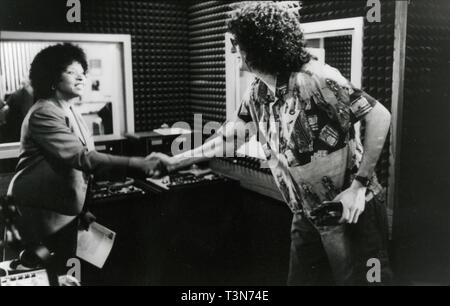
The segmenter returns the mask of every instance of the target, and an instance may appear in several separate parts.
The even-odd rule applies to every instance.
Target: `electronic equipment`
[[[12,260],[8,261],[0,262],[0,286],[53,286],[66,285],[68,286],[79,285],[78,281],[73,281],[71,277],[59,277],[45,269],[45,262],[33,265],[31,269],[28,261],[34,257],[43,257],[46,252],[44,247],[40,247],[39,250],[32,250],[37,253],[32,255],[33,251],[23,251],[19,259]]]
[[[14,268],[14,261],[9,261],[5,262],[0,262],[0,287],[15,286],[81,286],[80,282],[75,278],[69,275],[56,276],[50,273],[45,269],[41,268],[37,269],[26,269],[25,267],[21,266]]]
[[[165,124],[164,127],[148,132],[127,133],[125,136],[127,138],[128,144],[124,152],[129,155],[142,155],[146,156],[153,152],[161,152],[167,154],[171,154],[172,147],[174,143],[181,143],[186,141],[186,139],[193,137],[193,131],[177,128],[168,128]]]
[[[1,223],[5,224],[4,233],[5,233],[3,241],[0,239],[0,244],[3,248],[3,260],[5,260],[6,248],[9,248],[17,250],[22,249],[19,258],[11,261],[0,262],[0,286],[49,286],[52,284],[58,284],[52,279],[50,279],[49,275],[43,267],[50,261],[53,255],[45,246],[39,245],[33,246],[24,244],[16,226],[16,223],[21,214],[15,205],[12,197],[6,196],[0,197],[0,219]]]
[[[144,195],[145,191],[136,185],[134,179],[126,178],[125,181],[111,182],[113,181],[105,181],[95,182],[92,187],[92,200],[98,200],[116,198],[121,196],[140,195]]]
[[[42,270],[28,271],[24,272],[0,277],[0,286],[50,286],[51,284],[49,275],[45,269],[40,269]]]
[[[224,177],[216,173],[212,172],[212,170],[208,168],[204,169],[199,168],[194,165],[190,169],[182,171],[175,172],[158,179],[152,178],[147,178],[147,182],[157,186],[165,190],[169,190],[176,189],[182,187],[198,186],[205,185],[209,183],[222,181],[226,180]]]

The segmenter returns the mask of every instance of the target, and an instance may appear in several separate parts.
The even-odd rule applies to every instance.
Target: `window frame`
[[[352,18],[347,18],[313,22],[306,23],[302,23],[302,29],[306,40],[307,39],[312,39],[350,35],[352,36],[351,65],[351,82],[356,88],[361,88],[362,82],[363,51],[363,39],[364,17],[354,17]]]

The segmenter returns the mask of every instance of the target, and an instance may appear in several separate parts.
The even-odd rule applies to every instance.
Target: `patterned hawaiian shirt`
[[[247,122],[254,121],[257,125],[258,133],[263,136],[265,141],[261,142],[267,159],[275,158],[278,162],[277,167],[270,167],[276,183],[283,197],[291,210],[295,213],[303,209],[304,193],[295,182],[288,167],[306,165],[316,158],[330,154],[349,145],[350,157],[347,163],[348,173],[345,186],[348,187],[359,166],[362,157],[363,149],[355,124],[371,110],[377,101],[366,93],[354,87],[342,76],[338,70],[328,65],[313,60],[304,66],[300,72],[284,76],[278,76],[275,93],[270,90],[264,82],[256,77],[242,102],[237,114],[239,118]],[[368,189],[375,195],[382,191],[375,175],[371,179],[371,183]]]

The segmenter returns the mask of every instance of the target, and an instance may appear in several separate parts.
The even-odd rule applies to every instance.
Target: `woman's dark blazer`
[[[114,156],[97,152],[95,150],[89,151],[84,140],[77,136],[74,130],[74,124],[61,104],[55,100],[39,100],[30,109],[22,125],[20,154],[15,176],[11,182],[8,192],[22,212],[23,216],[22,220],[25,227],[24,232],[32,231],[29,235],[39,237],[46,236],[55,232],[74,219],[82,211],[87,192],[89,176],[98,172],[113,169],[124,172],[130,167],[130,158]]]

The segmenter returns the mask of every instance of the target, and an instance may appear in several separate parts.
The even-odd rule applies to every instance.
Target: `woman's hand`
[[[343,209],[342,218],[338,221],[341,223],[357,223],[359,217],[365,208],[365,201],[366,187],[364,187],[355,181],[349,188],[341,192],[333,201],[339,201],[343,204]]]

